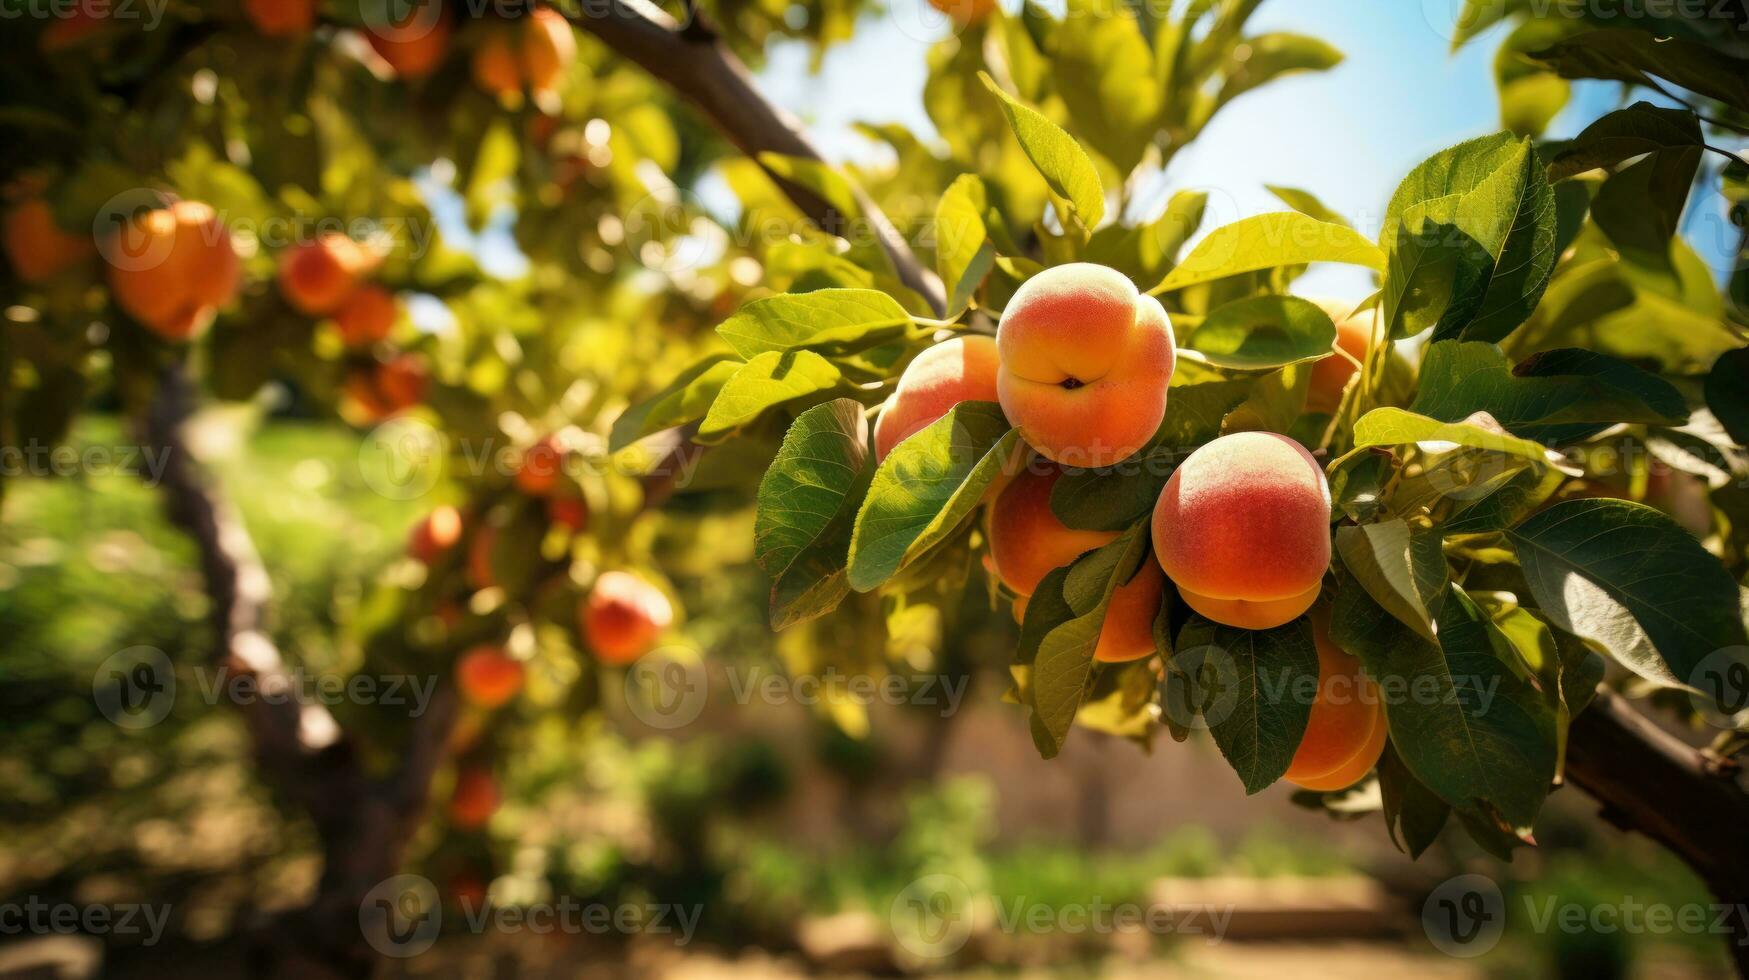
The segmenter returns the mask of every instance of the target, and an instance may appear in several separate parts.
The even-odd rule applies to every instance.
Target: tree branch
[[[759,94],[744,64],[697,17],[684,27],[645,0],[592,0],[574,23],[644,69],[698,107],[738,149],[757,162],[760,153],[770,152],[818,161],[822,159],[796,121]],[[858,188],[858,203],[870,228],[891,261],[901,281],[925,298],[938,317],[945,314],[946,297],[941,281],[919,261],[899,231],[869,197]],[[814,193],[767,170],[769,175],[811,220],[830,233],[844,230],[848,216],[842,215]]]
[[[1571,721],[1565,771],[1571,782],[1601,803],[1603,817],[1621,829],[1643,833],[1680,856],[1729,909],[1726,917],[1731,951],[1739,975],[1749,978],[1749,922],[1744,904],[1749,902],[1749,799],[1736,775],[1708,764],[1701,751],[1664,731],[1607,689],[1600,689],[1594,702]]]

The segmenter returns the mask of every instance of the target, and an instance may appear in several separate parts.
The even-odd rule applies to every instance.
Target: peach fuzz
[[[876,457],[882,460],[901,442],[937,421],[956,405],[966,401],[998,402],[997,377],[999,366],[997,342],[991,338],[975,335],[950,339],[926,349],[909,364],[882,409],[874,430]]]
[[[1323,576],[1330,563],[1330,496],[1325,476],[1310,453],[1286,436],[1267,432],[1241,432],[1219,438],[1193,452],[1170,477],[1156,505],[1151,525],[1156,555],[1166,575],[1177,584],[1186,602],[1201,615],[1228,626],[1265,630],[1289,622],[1309,609],[1319,595]]]
[[[631,663],[649,651],[663,632],[670,626],[673,616],[671,603],[662,592],[635,575],[621,571],[608,571],[599,576],[589,594],[581,603],[580,618],[584,638],[599,660],[606,664],[617,666]]]
[[[197,201],[178,201],[169,208],[151,210],[134,217],[119,232],[108,253],[108,278],[114,302],[128,315],[165,339],[181,342],[207,329],[219,308],[233,301],[241,285],[241,263],[228,232],[211,206]]]
[[[1021,472],[1000,494],[991,509],[988,530],[992,563],[1003,584],[1016,593],[1015,612],[1016,621],[1023,621],[1026,605],[1044,577],[1051,571],[1070,564],[1082,555],[1116,539],[1116,533],[1072,530],[1064,525],[1049,508],[1050,494],[1062,471],[1054,466],[1042,472],[1036,464]],[[1153,623],[1163,598],[1164,576],[1151,560],[1114,592],[1094,655],[1098,661],[1123,662],[1146,657],[1154,652]]]
[[[1338,409],[1346,387],[1359,371],[1359,364],[1364,362],[1372,337],[1377,310],[1366,310],[1351,316],[1354,304],[1346,301],[1316,300],[1317,304],[1330,314],[1335,323],[1337,330],[1333,353],[1316,362],[1312,369],[1306,404],[1307,411],[1333,415]]]
[[[335,312],[353,295],[361,279],[374,263],[369,253],[351,238],[338,233],[324,233],[314,241],[297,244],[283,251],[279,257],[277,278],[280,292],[293,308],[306,315],[327,315]]]
[[[1005,413],[1027,443],[1048,459],[1071,466],[1096,467],[1112,465],[1136,453],[1154,436],[1163,420],[1176,357],[1173,333],[1164,308],[1114,269],[1087,263],[1074,263],[1045,270],[1019,287],[1001,316],[997,341],[999,350],[998,397]]]
[[[1345,788],[1359,779],[1374,766],[1382,752],[1386,730],[1383,702],[1376,684],[1365,675],[1357,658],[1339,648],[1328,635],[1328,614],[1321,609],[1313,611],[1312,622],[1319,663],[1319,685],[1303,737],[1284,778],[1303,788],[1327,791]]]
[[[456,664],[456,683],[464,699],[474,706],[489,710],[498,708],[509,702],[522,689],[524,678],[524,666],[494,646],[478,646],[467,652]]]
[[[90,236],[70,233],[62,229],[55,219],[51,207],[42,198],[29,198],[8,209],[0,223],[0,240],[12,269],[21,281],[34,284],[44,282],[93,255],[96,249]]]

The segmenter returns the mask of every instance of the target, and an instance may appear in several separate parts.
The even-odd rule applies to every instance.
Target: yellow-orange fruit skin
[[[934,345],[918,355],[904,371],[893,393],[883,408],[873,432],[877,459],[883,459],[898,444],[941,418],[957,404],[967,401],[998,402],[997,381],[999,362],[996,340],[983,336],[968,336],[953,339]]]
[[[967,27],[987,19],[997,6],[996,0],[928,0],[931,6],[950,17],[959,27]]]
[[[1018,474],[998,496],[991,509],[988,528],[991,555],[999,578],[1011,591],[1023,596],[1031,596],[1048,572],[1069,564],[1081,555],[1115,540],[1116,533],[1069,529],[1050,510],[1050,495],[1062,472],[1059,467],[1034,463]]]
[[[561,14],[551,8],[541,7],[532,12],[523,29],[521,49],[522,71],[529,88],[537,93],[555,91],[562,80],[563,74],[576,58],[577,46],[572,27]]]
[[[480,646],[468,651],[456,664],[456,680],[458,688],[465,699],[474,706],[489,710],[498,708],[507,703],[520,692],[524,681],[524,669],[522,664],[506,655],[502,650],[491,646]]]
[[[402,353],[387,361],[350,375],[345,385],[346,404],[345,412],[349,421],[362,424],[373,424],[422,402],[429,385],[429,377],[422,359],[412,353]]]
[[[1383,703],[1377,685],[1365,676],[1358,659],[1339,648],[1328,635],[1328,614],[1316,609],[1311,617],[1319,663],[1319,685],[1302,740],[1283,778],[1307,789],[1339,789],[1351,784],[1372,768],[1381,753],[1386,726]],[[1349,775],[1358,765],[1359,773]]]
[[[343,342],[350,347],[365,347],[386,339],[393,327],[398,315],[398,308],[393,294],[378,285],[365,285],[355,290],[334,312],[334,320]]]
[[[314,241],[293,245],[281,253],[278,265],[278,284],[281,294],[294,309],[312,316],[327,315],[335,312],[350,298],[358,287],[360,278],[369,268],[371,261],[365,249],[348,237],[337,233],[325,233]]]
[[[367,42],[401,79],[417,79],[429,75],[440,65],[447,52],[452,28],[447,13],[432,13],[423,8],[414,11],[391,27],[379,30],[366,29]]]
[[[585,640],[601,662],[615,666],[630,664],[648,652],[673,621],[672,605],[662,592],[640,578],[623,571],[603,572],[581,605],[580,618]]]
[[[476,84],[489,94],[502,95],[521,91],[521,71],[509,37],[505,31],[495,31],[476,48],[471,63],[471,71]]]
[[[415,524],[409,534],[407,551],[410,557],[428,565],[460,540],[463,524],[460,512],[454,506],[440,505]]]
[[[1222,437],[1194,451],[1170,477],[1157,503],[1151,524],[1156,556],[1189,605],[1210,620],[1241,628],[1265,629],[1284,624],[1305,612],[1316,599],[1330,559],[1330,497],[1327,483],[1313,456],[1286,436],[1265,432],[1242,432]]]
[[[1076,263],[1050,268],[1023,283],[1001,316],[997,340],[999,351],[998,396],[1005,414],[1028,444],[1047,458],[1070,466],[1095,467],[1112,465],[1134,454],[1154,436],[1165,414],[1169,384],[1175,365],[1175,343],[1168,317],[1158,301],[1140,293],[1126,277],[1112,269],[1088,263]]]
[[[1306,407],[1308,411],[1329,414],[1337,412],[1344,391],[1365,360],[1371,339],[1376,310],[1368,310],[1352,316],[1353,303],[1319,300],[1318,304],[1334,319],[1337,330],[1334,349],[1341,352],[1324,357],[1313,365],[1308,390]]]
[[[497,810],[501,801],[500,792],[495,780],[490,773],[482,769],[467,769],[458,774],[451,798],[450,809],[451,822],[459,829],[471,830],[483,827]]]
[[[1023,622],[1029,600],[1046,574],[1117,538],[1116,533],[1070,530],[1049,510],[1050,493],[1062,471],[1054,466],[1042,471],[1035,465],[1020,473],[998,497],[991,511],[988,529],[991,559],[1000,580],[1019,596],[1013,605],[1016,622]],[[1095,659],[1105,662],[1127,662],[1151,655],[1155,649],[1153,624],[1163,598],[1165,577],[1156,564],[1150,561],[1114,592],[1096,649]]]
[[[20,280],[29,283],[43,283],[93,255],[96,249],[90,236],[65,232],[55,220],[50,205],[40,197],[23,201],[6,211],[0,231],[0,239],[11,267]]]
[[[169,208],[149,211],[135,217],[117,234],[122,236],[110,261],[108,277],[113,299],[124,312],[165,339],[176,341],[187,340],[209,326],[218,308],[233,301],[241,284],[241,265],[228,231],[210,206],[198,201],[178,201]]]
[[[564,470],[566,451],[562,442],[556,436],[547,436],[528,448],[523,454],[522,460],[514,478],[517,487],[525,494],[538,497],[547,495],[555,488]]]
[[[244,12],[260,33],[269,37],[296,37],[310,32],[315,22],[315,0],[244,0],[243,6]]]

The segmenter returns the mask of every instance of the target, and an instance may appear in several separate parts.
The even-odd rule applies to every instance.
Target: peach
[[[1175,366],[1175,341],[1166,312],[1155,298],[1139,293],[1129,279],[1112,269],[1086,262],[1053,267],[1029,279],[1017,290],[1001,316],[997,340],[999,351],[998,394],[1003,410],[1027,443],[1047,458],[1066,465],[1089,467],[1108,466],[1133,455],[1154,437],[1165,415],[1169,382]]]
[[[123,311],[149,329],[169,340],[186,340],[207,329],[219,308],[233,301],[241,285],[241,264],[229,233],[210,205],[195,201],[178,201],[170,207],[143,212],[126,223],[106,253],[112,297]]]
[[[1327,791],[1345,788],[1366,774],[1375,765],[1383,749],[1386,726],[1383,703],[1377,685],[1365,675],[1357,658],[1339,648],[1328,635],[1328,613],[1319,608],[1311,614],[1319,665],[1319,684],[1305,732],[1284,778],[1304,788]]]
[[[483,90],[490,94],[499,95],[521,92],[521,71],[508,34],[503,31],[494,31],[475,50],[471,63],[471,70],[475,83]]]
[[[1334,415],[1338,408],[1345,390],[1366,357],[1377,314],[1377,310],[1368,310],[1351,316],[1355,304],[1349,301],[1319,300],[1317,304],[1333,317],[1337,330],[1333,353],[1314,363],[1309,384],[1306,406],[1307,411]]]
[[[372,424],[418,404],[423,400],[429,384],[429,377],[422,359],[415,354],[401,353],[389,360],[352,373],[345,383],[345,394],[348,402],[347,419],[362,424]]]
[[[64,231],[56,221],[51,207],[41,198],[34,197],[22,201],[7,211],[0,221],[0,243],[16,275],[26,283],[42,283],[88,258],[96,251],[90,235],[75,234]]]
[[[580,610],[582,630],[587,643],[603,663],[617,666],[631,663],[648,652],[672,621],[672,608],[667,596],[637,576],[621,571],[608,571],[599,576]]]
[[[547,500],[547,512],[549,521],[555,525],[564,527],[573,533],[580,533],[587,528],[589,521],[589,510],[585,501],[571,497],[554,496]]]
[[[1156,557],[1190,606],[1208,619],[1240,628],[1265,629],[1285,624],[1305,612],[1317,598],[1330,560],[1330,496],[1325,476],[1310,453],[1288,437],[1268,432],[1241,432],[1222,437],[1196,450],[1171,475],[1155,507],[1152,528]]]
[[[438,0],[428,0],[413,6],[405,15],[389,25],[367,25],[366,32],[367,41],[374,50],[402,79],[417,79],[430,75],[441,63],[447,52],[452,28],[448,14],[443,10]]]
[[[488,93],[500,96],[520,93],[524,86],[537,93],[556,92],[566,69],[575,61],[577,50],[576,41],[571,25],[557,10],[541,7],[504,29],[495,30],[476,50],[472,63],[472,73],[477,84]]]
[[[455,545],[460,539],[463,528],[463,521],[460,513],[454,506],[442,505],[437,507],[414,525],[409,534],[407,549],[408,555],[427,565],[431,564],[444,552]]]
[[[551,492],[563,474],[567,450],[564,444],[557,436],[548,435],[525,450],[514,479],[519,490],[530,496],[541,497]]]
[[[959,27],[967,27],[984,21],[997,7],[996,0],[928,0],[931,6],[950,17]]]
[[[335,312],[352,296],[361,279],[375,262],[367,250],[342,233],[326,232],[313,241],[293,245],[280,254],[278,266],[278,283],[281,294],[294,309],[309,315],[327,315]]]
[[[490,772],[479,768],[469,768],[458,773],[450,802],[451,822],[460,829],[471,830],[483,827],[499,807],[501,800],[499,788]]]
[[[243,0],[243,10],[258,31],[264,36],[280,38],[301,36],[310,32],[315,22],[315,0]]]
[[[1015,601],[1015,618],[1022,621],[1027,602],[1048,573],[1117,538],[1116,533],[1070,530],[1049,509],[1050,494],[1062,471],[1054,466],[1042,471],[1035,465],[1022,472],[1001,492],[991,509],[988,530],[991,557],[999,579],[1020,597]],[[1149,561],[1127,582],[1115,589],[1095,652],[1095,659],[1105,662],[1124,662],[1143,658],[1154,653],[1153,623],[1162,602],[1165,579],[1155,562]]]
[[[894,391],[881,410],[874,432],[877,459],[884,459],[896,445],[938,420],[957,404],[967,401],[997,401],[998,348],[995,339],[976,335],[950,339],[925,350],[914,359],[902,374]]]
[[[343,341],[348,347],[364,347],[385,340],[396,322],[398,310],[394,295],[378,285],[365,285],[355,290],[334,313],[334,320]]]
[[[491,646],[478,646],[467,652],[456,664],[456,683],[464,699],[474,706],[489,710],[498,708],[509,702],[521,690],[524,680],[524,669],[522,664],[506,655],[501,649]]]

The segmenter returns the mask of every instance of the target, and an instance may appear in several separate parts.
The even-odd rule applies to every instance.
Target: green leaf
[[[1484,411],[1517,436],[1551,444],[1577,442],[1619,422],[1681,426],[1689,417],[1682,395],[1667,382],[1628,363],[1601,354],[1575,349],[1545,351],[1530,357],[1513,369],[1495,345],[1476,342],[1442,341],[1428,346],[1421,371],[1420,390],[1411,408],[1416,413],[1447,422],[1457,422],[1477,411]]]
[[[1044,758],[1053,758],[1059,752],[1087,688],[1095,652],[1112,595],[1117,587],[1131,578],[1146,555],[1148,536],[1146,526],[1138,523],[1117,540],[1084,557],[1063,573],[1061,595],[1087,588],[1081,581],[1072,589],[1070,579],[1086,579],[1088,574],[1076,575],[1083,565],[1104,576],[1092,596],[1083,596],[1085,611],[1051,629],[1040,641],[1032,666],[1031,689],[1033,711],[1031,729],[1036,747]],[[1059,600],[1075,614],[1072,599]],[[1034,613],[1029,602],[1027,617],[1029,625]]]
[[[699,436],[708,438],[726,434],[753,422],[768,409],[786,402],[833,389],[838,386],[842,378],[841,372],[819,354],[806,350],[787,352],[768,351],[753,357],[735,371],[722,386],[699,428]]]
[[[758,162],[776,176],[804,188],[817,196],[847,220],[857,217],[862,213],[855,188],[847,178],[829,165],[819,160],[761,151],[757,156]]]
[[[1499,96],[1502,127],[1518,136],[1540,137],[1568,103],[1571,95],[1571,83],[1526,56],[1526,52],[1541,49],[1572,32],[1574,28],[1570,21],[1531,19],[1520,23],[1496,52],[1494,70]]]
[[[1070,0],[1065,18],[1051,36],[1051,68],[1057,94],[1064,100],[1074,130],[1084,136],[1088,144],[1111,160],[1120,174],[1128,174],[1139,163],[1157,128],[1163,93],[1153,85],[1154,69],[1151,54],[1129,5],[1113,0]]]
[[[717,327],[717,333],[739,354],[750,361],[760,354],[810,348],[850,351],[870,347],[905,336],[912,324],[909,314],[891,296],[877,290],[833,288],[804,293],[778,295],[748,303]]]
[[[1207,378],[1193,378],[1193,366],[1181,359],[1169,389],[1167,411],[1155,440],[1157,444],[1167,447],[1193,447],[1209,441],[1219,435],[1225,417],[1249,398],[1257,382],[1255,378],[1226,380],[1210,372]]]
[[[1676,275],[1672,247],[1703,152],[1699,145],[1652,153],[1609,177],[1593,197],[1590,214],[1594,222],[1630,263],[1658,273],[1674,282]]]
[[[1708,407],[1730,435],[1741,445],[1749,445],[1749,347],[1721,354],[1707,377],[1704,390]]]
[[[1306,190],[1283,186],[1266,184],[1265,188],[1292,209],[1322,222],[1352,227],[1352,222],[1342,215],[1325,205],[1317,196]]]
[[[1433,326],[1435,339],[1501,340],[1522,324],[1536,307],[1554,268],[1555,200],[1532,144],[1504,133],[1450,148],[1420,164],[1401,184],[1389,205],[1380,240],[1389,256],[1384,292],[1384,315],[1394,337],[1408,336]]]
[[[1179,633],[1176,648],[1180,657],[1189,653],[1193,662],[1199,649],[1216,663],[1220,683],[1203,685],[1203,703],[1197,706],[1223,756],[1238,774],[1248,794],[1256,794],[1285,775],[1305,733],[1319,681],[1319,661],[1310,620],[1304,617],[1268,631],[1245,630],[1218,624],[1194,614]]]
[[[947,415],[895,447],[879,467],[856,522],[850,548],[849,581],[852,588],[862,593],[875,589],[957,529],[974,510],[1005,465],[1011,464],[1019,440],[995,403],[969,402],[956,405]]]
[[[1652,77],[1665,79],[1679,87],[1717,100],[1749,113],[1749,59],[1734,58],[1701,43],[1630,29],[1586,31],[1533,54],[1566,78],[1598,78],[1652,87]]]
[[[1553,715],[1540,697],[1497,652],[1481,614],[1460,589],[1451,588],[1441,606],[1437,627],[1440,644],[1427,642],[1380,607],[1349,577],[1342,575],[1332,613],[1331,640],[1359,658],[1384,695],[1390,741],[1405,767],[1417,780],[1455,809],[1474,809],[1480,800],[1494,806],[1516,826],[1529,826],[1537,815],[1554,773],[1556,745]]]
[[[1332,262],[1384,269],[1385,254],[1351,228],[1318,220],[1296,211],[1256,215],[1212,231],[1151,292],[1158,294],[1245,273],[1318,262]]]
[[[1068,469],[1057,481],[1052,490],[1051,509],[1058,519],[1072,529],[1118,532],[1151,514],[1168,479],[1186,454],[1185,450],[1161,447],[1142,453],[1113,467],[1101,469]]]
[[[1700,661],[1717,650],[1747,643],[1737,585],[1718,560],[1669,517],[1650,507],[1620,500],[1586,499],[1564,502],[1535,515],[1507,532],[1532,592],[1543,612],[1561,629],[1599,645],[1632,671],[1656,683],[1687,688]]]
[[[1185,345],[1201,354],[1211,366],[1236,370],[1270,370],[1290,364],[1320,360],[1331,353],[1337,330],[1329,314],[1316,304],[1294,296],[1267,295],[1222,305],[1190,333]]]
[[[1546,462],[1545,448],[1535,442],[1498,432],[1472,421],[1449,423],[1396,408],[1385,407],[1372,410],[1356,422],[1354,433],[1355,448],[1433,443],[1467,447],[1514,455],[1536,462]]]
[[[1378,766],[1383,813],[1392,841],[1416,860],[1437,838],[1449,818],[1451,807],[1423,784],[1411,773],[1393,748],[1388,742]]]
[[[1549,163],[1548,176],[1551,181],[1563,180],[1595,169],[1612,169],[1630,158],[1671,149],[1701,148],[1703,137],[1698,118],[1690,110],[1663,108],[1644,101],[1601,117],[1565,146]]]
[[[1054,193],[1073,208],[1082,225],[1090,231],[1098,225],[1105,212],[1105,193],[1097,171],[1090,158],[1069,135],[1036,110],[1007,94],[986,73],[980,72],[980,77],[989,91],[997,97],[1015,135],[1026,155]]]
[[[950,185],[938,204],[934,222],[937,271],[949,292],[948,309],[950,313],[965,309],[994,263],[996,253],[983,217],[990,208],[984,183],[975,174],[963,174]]]
[[[1452,51],[1455,52],[1470,40],[1520,10],[1530,8],[1530,0],[1466,0],[1464,9],[1460,12],[1453,28]]]
[[[855,516],[875,471],[862,404],[849,399],[836,399],[803,412],[792,425],[758,489],[754,544],[756,561],[773,580],[770,613],[772,629],[779,629],[829,613],[850,593],[846,565]]]
[[[723,386],[740,370],[744,362],[730,355],[716,354],[709,356],[680,375],[672,382],[647,400],[626,410],[614,421],[609,440],[610,451],[616,452],[651,434],[704,417]]]
[[[1283,77],[1298,73],[1326,71],[1338,66],[1344,59],[1343,54],[1331,45],[1317,38],[1286,32],[1272,32],[1245,38],[1235,50],[1227,68],[1227,73],[1216,100],[1218,104],[1224,104],[1247,92]],[[1242,61],[1238,56],[1242,51],[1244,55]]]
[[[1340,527],[1335,534],[1335,549],[1356,582],[1383,608],[1430,642],[1437,642],[1434,625],[1449,581],[1449,567],[1443,552],[1442,536],[1436,528],[1413,529],[1401,518],[1368,525]]]

